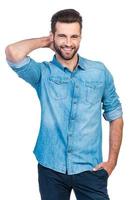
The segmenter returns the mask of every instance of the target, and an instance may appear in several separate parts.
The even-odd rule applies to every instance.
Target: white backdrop
[[[124,199],[134,199],[133,188],[134,171],[133,168],[134,161],[133,150],[134,137],[133,128],[134,97],[133,93],[134,77],[133,71],[134,63],[133,57],[134,47],[134,24],[133,20],[134,16],[132,0],[86,0],[82,1],[70,0],[65,1],[61,0],[40,0],[36,1],[28,0],[19,1],[15,0],[5,0],[0,2],[0,91],[0,178],[0,200],[7,200],[11,199],[18,200],[40,200],[38,188],[37,163],[32,153],[37,137],[40,121],[40,107],[38,99],[33,88],[22,80],[18,78],[16,74],[9,68],[5,61],[5,57],[4,50],[7,45],[16,41],[28,38],[37,37],[48,35],[50,28],[50,19],[53,13],[61,9],[70,8],[76,9],[83,15],[83,37],[79,53],[83,56],[87,58],[104,62],[113,74],[117,90],[123,107],[125,124],[124,129],[124,135],[123,142],[117,166],[110,178],[108,187],[111,200]],[[53,54],[52,50],[44,49],[40,49],[31,53],[30,56],[39,61],[50,60]],[[104,141],[103,144],[104,158],[106,161],[108,148],[108,123],[103,120]],[[72,190],[71,196],[71,200],[76,200],[75,196]]]

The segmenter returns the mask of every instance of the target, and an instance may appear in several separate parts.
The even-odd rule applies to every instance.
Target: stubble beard
[[[67,48],[68,48],[68,46],[64,45],[66,46],[60,46],[60,47],[54,42],[56,41],[53,42],[54,48],[55,50],[58,55],[60,55],[61,58],[65,60],[69,60],[73,59],[73,58],[76,54],[79,48],[80,47],[75,48],[77,47],[69,47],[71,48],[72,48],[72,53],[69,55],[64,55],[66,54],[62,52],[62,49]]]

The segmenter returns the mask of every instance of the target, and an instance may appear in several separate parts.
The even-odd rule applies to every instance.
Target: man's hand
[[[99,164],[92,170],[95,171],[99,170],[103,168],[104,169],[108,172],[109,176],[110,176],[115,167],[115,164],[108,162],[103,162]]]
[[[53,39],[51,35],[50,35],[46,37],[44,37],[45,41],[45,46],[44,44],[43,48],[49,48],[54,51],[55,51],[53,43]]]
[[[102,168],[103,168],[107,171],[110,176],[117,163],[118,156],[122,140],[123,126],[123,119],[121,118],[117,118],[119,119],[114,120],[111,122],[110,123],[110,137],[109,154],[108,160],[107,162],[103,162],[96,166],[93,170],[94,171],[96,171]]]

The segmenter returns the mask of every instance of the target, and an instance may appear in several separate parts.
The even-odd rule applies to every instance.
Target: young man
[[[51,34],[47,37],[38,38],[19,41],[6,47],[6,54],[7,60],[12,69],[22,78],[33,86],[37,92],[41,105],[41,122],[40,129],[34,153],[38,161],[39,185],[41,197],[42,200],[69,200],[71,191],[73,189],[78,200],[108,200],[107,185],[107,181],[109,176],[112,172],[116,165],[121,143],[123,124],[121,103],[119,101],[115,88],[112,76],[103,63],[89,60],[82,57],[77,53],[80,45],[82,28],[82,18],[76,10],[70,9],[66,9],[58,12],[53,15],[51,21]],[[102,135],[101,112],[101,108],[104,110],[103,115],[110,125],[109,154],[107,161],[105,163],[102,158]],[[36,49],[46,47],[54,50],[55,54],[51,62],[46,62],[38,63],[28,56],[30,52]]]

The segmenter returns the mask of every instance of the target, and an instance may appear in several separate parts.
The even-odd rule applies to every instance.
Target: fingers
[[[95,171],[99,170],[103,168],[103,163],[98,164],[94,169],[93,167],[93,171]]]
[[[93,171],[102,170],[100,169],[105,169],[110,176],[114,168],[114,166],[113,166],[108,162],[103,162],[97,165],[97,166],[93,168]]]

